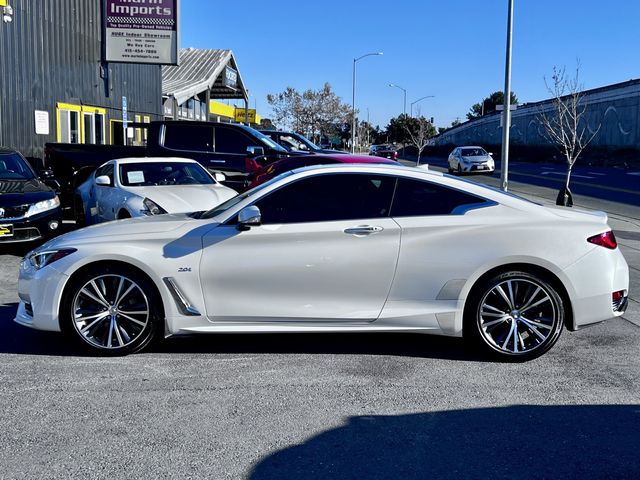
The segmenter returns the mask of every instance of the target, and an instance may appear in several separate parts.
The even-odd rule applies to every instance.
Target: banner
[[[105,0],[105,61],[110,62],[140,63],[149,64],[178,65],[178,0]]]

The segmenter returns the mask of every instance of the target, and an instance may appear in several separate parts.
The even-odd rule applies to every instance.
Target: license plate
[[[0,225],[0,237],[9,237],[13,236],[13,225]]]

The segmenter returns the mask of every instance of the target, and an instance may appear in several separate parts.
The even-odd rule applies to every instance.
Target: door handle
[[[357,236],[364,236],[380,232],[384,230],[381,226],[360,225],[360,226],[351,227],[344,230],[344,233]]]

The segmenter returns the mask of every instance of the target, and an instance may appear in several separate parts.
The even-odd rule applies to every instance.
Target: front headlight
[[[165,214],[168,212],[149,198],[144,198],[143,203],[145,210],[141,211],[146,215],[152,215]]]
[[[27,217],[35,215],[50,210],[60,207],[60,201],[57,195],[51,199],[46,200],[38,202],[30,206],[25,216]]]
[[[26,258],[36,270],[38,270],[77,251],[75,248],[67,248],[63,249],[56,249],[31,252]]]

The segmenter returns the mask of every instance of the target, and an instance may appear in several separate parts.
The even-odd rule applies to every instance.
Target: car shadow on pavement
[[[468,361],[490,361],[486,357],[466,347],[462,339],[422,334],[394,333],[324,333],[288,334],[264,333],[262,334],[207,334],[203,335],[171,338],[157,343],[152,347],[152,351],[160,353],[198,353],[289,354],[380,355],[444,359]]]
[[[447,359],[471,361],[489,360],[473,351],[466,349],[461,339],[417,334],[387,333],[352,333],[346,334],[334,333],[309,334],[208,334],[167,339],[154,342],[143,352],[154,353],[210,354],[225,353],[284,354],[288,353],[353,355],[364,354]],[[61,333],[33,330],[13,322],[17,309],[18,303],[0,304],[0,353],[43,355],[87,356],[88,354],[69,341]]]
[[[67,342],[65,338],[59,333],[34,330],[18,324],[13,321],[18,307],[17,303],[0,304],[0,353],[36,355],[75,355],[79,353],[75,347]]]
[[[574,478],[587,479],[640,479],[640,456],[636,453],[640,438],[640,405],[584,405],[552,406],[517,405],[506,407],[484,408],[389,416],[358,416],[345,419],[344,425],[321,433],[304,441],[269,455],[254,465],[249,477],[253,480],[292,478],[300,480],[323,479],[566,479]]]

